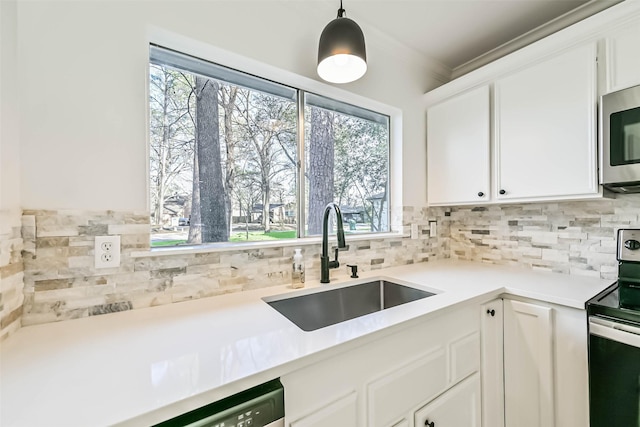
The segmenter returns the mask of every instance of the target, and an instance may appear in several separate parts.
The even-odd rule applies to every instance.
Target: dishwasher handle
[[[633,326],[608,320],[593,316],[589,316],[589,333],[603,338],[622,343],[638,348],[640,348],[640,327]]]

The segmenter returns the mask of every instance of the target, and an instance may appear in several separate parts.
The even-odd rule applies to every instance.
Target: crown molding
[[[626,0],[620,2],[576,23],[503,56],[461,76],[423,95],[426,106],[432,105],[458,93],[468,90],[483,84],[487,84],[502,76],[559,53],[580,44],[596,41],[603,38],[606,33],[640,18],[640,0]]]
[[[587,3],[554,19],[483,54],[463,64],[452,69],[452,79],[457,78],[524,47],[598,13],[625,0],[592,0]]]

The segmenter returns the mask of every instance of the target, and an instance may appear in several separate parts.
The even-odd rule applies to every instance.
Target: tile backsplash
[[[289,283],[293,246],[172,255],[157,255],[149,251],[149,216],[143,212],[26,210],[22,212],[0,212],[0,277],[2,281],[0,304],[3,339],[20,326],[64,320],[152,306],[262,287]],[[448,258],[498,264],[516,264],[561,273],[615,279],[617,264],[615,259],[616,229],[640,227],[640,195],[626,195],[615,199],[584,201],[438,208],[403,207],[402,212],[403,229],[408,237],[411,224],[418,224],[418,239],[398,237],[351,241],[349,250],[340,254],[341,265],[357,264],[362,271]],[[94,269],[94,239],[100,235],[119,235],[121,239],[121,264],[119,268]],[[309,280],[319,280],[319,244],[301,245]],[[429,234],[429,220],[437,220],[437,237]],[[331,272],[333,277],[348,277],[346,268]]]
[[[19,328],[21,324],[24,297],[23,288],[23,265],[21,252],[23,248],[23,240],[21,236],[21,212],[4,210],[0,212],[0,341]]]
[[[448,254],[452,258],[497,264],[513,264],[524,265],[531,268],[568,274],[589,276],[615,280],[617,275],[616,246],[616,234],[618,228],[640,228],[640,194],[621,196],[617,198],[586,201],[479,206],[473,207],[433,208],[431,215],[444,219],[448,230],[449,250]]]
[[[147,307],[263,287],[290,283],[293,247],[289,246],[174,255],[134,254],[149,250],[149,216],[145,213],[107,211],[103,212],[49,211],[38,210],[23,212],[24,264],[24,311],[21,324],[29,325],[97,315],[112,312]],[[349,250],[340,254],[341,265],[357,264],[362,271],[420,262],[445,255],[436,237],[429,236],[427,209],[404,207],[402,215],[406,230],[412,222],[419,225],[419,239],[397,237],[348,241]],[[119,268],[94,269],[94,242],[96,235],[121,235],[121,264]],[[319,279],[319,256],[322,247],[318,244],[301,245],[309,280]],[[334,277],[347,274],[346,268],[331,272]]]

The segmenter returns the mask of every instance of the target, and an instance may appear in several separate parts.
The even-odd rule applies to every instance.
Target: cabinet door
[[[481,352],[482,394],[483,398],[482,405],[482,412],[483,426],[490,427],[504,427],[504,384],[503,331],[503,299],[496,299],[481,306]]]
[[[333,427],[342,425],[345,426],[357,426],[357,394],[354,392],[316,411],[309,414],[298,420],[291,423],[290,427]]]
[[[640,54],[638,54],[638,46],[640,46],[640,21],[636,21],[620,29],[607,36],[606,41],[606,60],[607,92],[612,92],[637,85],[640,85]]]
[[[444,348],[438,348],[401,367],[385,374],[368,385],[368,425],[375,427],[381,427],[391,425],[396,420],[409,413],[416,407],[440,393],[447,387],[447,363]]]
[[[547,307],[504,299],[504,321],[505,425],[512,427],[553,427],[555,422],[554,413],[554,373],[552,309]]]
[[[439,397],[426,405],[415,413],[415,426],[444,427],[481,427],[481,411],[480,406],[481,398],[480,381],[479,374],[477,373],[450,389]]]
[[[555,406],[556,418],[556,425],[564,427],[580,427],[589,426],[588,364],[588,355],[587,344],[588,338],[587,315],[585,310],[559,306],[554,306],[553,310],[554,340],[554,351],[555,355],[554,364],[555,380],[554,389],[556,400]]]
[[[596,47],[594,43],[574,49],[498,80],[495,85],[495,169],[497,199],[546,198],[586,195],[597,193],[596,104]]]
[[[483,86],[445,101],[428,109],[427,116],[427,146],[428,202],[432,205],[442,204],[475,203],[489,200],[490,185],[489,176],[490,109],[489,86]]]

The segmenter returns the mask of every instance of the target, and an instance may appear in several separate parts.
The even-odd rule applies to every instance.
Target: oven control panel
[[[619,229],[617,239],[617,260],[621,261],[640,262],[640,229]]]

